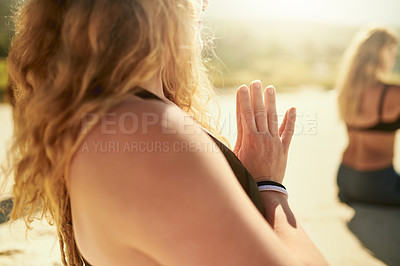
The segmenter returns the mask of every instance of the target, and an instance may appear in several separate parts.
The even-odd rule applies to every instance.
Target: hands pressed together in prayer
[[[250,85],[250,90],[246,85],[242,85],[237,92],[237,128],[238,130],[237,141],[233,151],[236,155],[250,172],[256,182],[263,181],[272,181],[282,183],[284,178],[290,144],[294,131],[296,116],[296,108],[291,108],[286,111],[283,121],[278,129],[278,120],[276,106],[276,93],[273,86],[269,86],[262,90],[262,85],[260,81],[253,81]]]

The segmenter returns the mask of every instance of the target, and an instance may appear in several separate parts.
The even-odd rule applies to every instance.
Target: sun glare
[[[400,26],[400,16],[397,15],[400,8],[400,0],[228,0],[210,0],[210,13],[218,17],[241,19],[275,19],[280,20],[311,21],[326,22],[336,24],[340,24],[363,25],[370,22],[376,22],[394,26]]]
[[[328,6],[325,1],[311,0],[305,0],[301,1],[291,0],[282,0],[278,1],[256,1],[264,6],[263,8],[272,16],[276,18],[300,19],[307,18],[312,18],[319,14],[323,14],[329,11]]]

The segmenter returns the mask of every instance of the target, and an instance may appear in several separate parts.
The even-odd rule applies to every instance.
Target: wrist
[[[283,180],[283,178],[279,178],[267,176],[257,176],[259,177],[254,178],[255,182],[259,182],[266,181],[270,181],[282,184]]]
[[[285,187],[280,183],[273,181],[260,181],[256,183],[260,192],[278,192],[285,195],[287,197],[288,197],[288,193]]]
[[[277,206],[280,205],[284,206],[288,205],[288,196],[282,193],[274,191],[262,191],[264,192],[260,192],[261,196],[262,197],[265,204],[269,205],[269,207],[273,206]]]

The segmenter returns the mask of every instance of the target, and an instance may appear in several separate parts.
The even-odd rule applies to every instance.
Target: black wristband
[[[257,186],[259,187],[260,186],[267,185],[271,185],[280,187],[286,190],[285,186],[284,186],[281,184],[277,182],[271,181],[259,181],[261,182],[257,182]]]

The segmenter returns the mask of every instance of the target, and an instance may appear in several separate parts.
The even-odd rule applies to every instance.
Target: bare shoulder
[[[400,86],[396,85],[390,85],[388,89],[385,101],[388,109],[389,109],[389,114],[388,112],[387,119],[389,120],[393,120],[399,117],[400,113]]]
[[[114,195],[121,195],[135,191],[139,198],[139,193],[145,187],[156,191],[159,186],[163,189],[173,181],[179,179],[185,171],[200,172],[203,167],[201,157],[212,158],[220,164],[225,166],[223,157],[209,136],[202,130],[200,126],[177,107],[154,100],[145,100],[134,97],[122,103],[109,111],[87,135],[76,152],[70,164],[70,170],[69,183],[72,196],[74,196],[74,192],[86,187],[92,187],[90,193],[100,193],[94,196],[103,196],[101,193],[108,193],[110,197]],[[75,193],[80,197],[85,194]],[[114,192],[109,188],[115,188]]]
[[[213,142],[195,121],[175,106],[154,100],[145,100],[133,97],[120,104],[105,114],[93,129],[87,132],[71,163],[71,178],[83,172],[104,171],[110,170],[116,174],[121,168],[115,169],[114,164],[118,163],[121,167],[125,162],[130,169],[135,164],[135,172],[143,171],[147,172],[160,170],[166,165],[159,162],[168,162],[170,166],[180,165],[175,158],[186,152],[193,153],[195,149],[194,144],[199,142],[220,155]],[[141,174],[134,174],[130,173],[131,176],[138,176]],[[203,152],[209,149],[202,149]],[[89,178],[90,174],[84,177]]]

